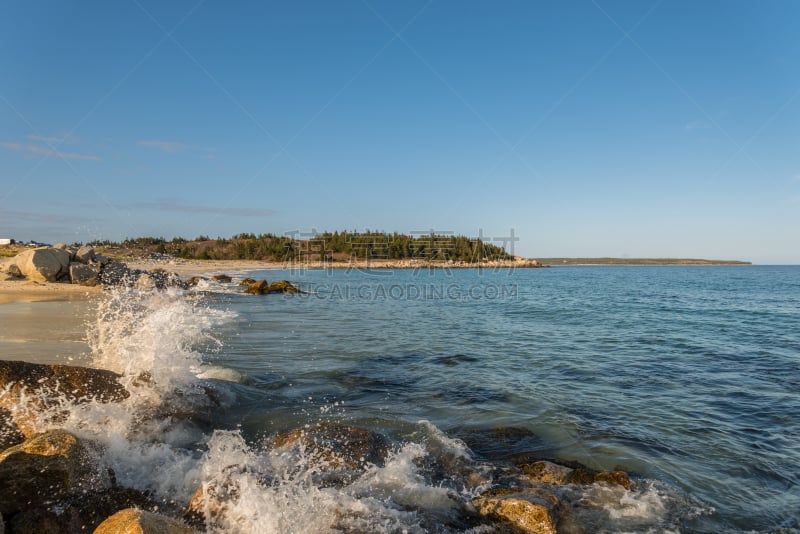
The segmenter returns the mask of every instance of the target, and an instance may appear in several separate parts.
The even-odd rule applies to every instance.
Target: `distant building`
[[[14,239],[4,238],[0,238],[0,245],[10,245],[15,244],[15,240]]]

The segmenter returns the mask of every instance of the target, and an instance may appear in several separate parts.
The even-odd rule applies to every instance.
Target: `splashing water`
[[[199,294],[175,290],[154,292],[112,291],[99,306],[97,320],[88,331],[95,367],[117,371],[130,396],[119,403],[59,401],[38,416],[39,430],[58,426],[99,444],[98,464],[112,469],[119,484],[148,492],[178,516],[199,487],[203,492],[192,502],[211,532],[272,533],[380,532],[393,533],[452,532],[484,532],[491,528],[475,518],[471,500],[495,484],[498,466],[475,460],[464,442],[450,437],[428,421],[419,421],[406,439],[391,443],[380,462],[363,462],[359,468],[337,479],[334,462],[319,457],[302,445],[277,447],[266,442],[248,443],[239,431],[214,429],[202,414],[224,408],[224,383],[208,381],[198,376],[230,376],[218,370],[203,375],[204,356],[221,351],[222,345],[211,333],[214,328],[235,318],[236,313],[210,308]],[[675,491],[665,485],[646,482],[637,491],[600,486],[564,488],[559,496],[577,508],[574,533],[591,524],[600,532],[660,525],[658,532],[670,532],[673,524],[665,518],[675,516]]]

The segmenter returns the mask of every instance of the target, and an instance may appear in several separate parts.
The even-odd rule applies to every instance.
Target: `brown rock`
[[[556,526],[558,519],[558,510],[560,503],[556,497],[540,490],[515,488],[502,491],[491,491],[474,500],[473,504],[480,515],[497,522],[509,525],[509,529],[517,532],[535,534],[557,534]]]
[[[40,507],[27,508],[14,515],[9,524],[9,529],[13,532],[35,532],[41,534],[58,534],[66,532],[91,532],[108,517],[121,510],[132,507],[146,507],[152,505],[141,491],[125,488],[113,488],[102,492],[76,496]]]
[[[251,284],[255,283],[256,281],[255,279],[248,277],[246,278],[245,278],[238,284],[241,286],[248,286]]]
[[[269,293],[283,293],[296,294],[302,292],[286,280],[279,280],[281,281],[274,282],[269,285]]]
[[[183,523],[175,519],[134,508],[129,508],[120,511],[109,517],[94,530],[94,534],[191,534],[195,531]]]
[[[20,430],[14,420],[12,413],[6,409],[0,408],[0,451],[18,444],[24,441],[25,437]]]
[[[245,292],[249,294],[261,295],[265,293],[269,292],[269,286],[266,280],[262,279],[249,285],[246,289]]]
[[[569,477],[572,473],[573,469],[565,466],[556,464],[548,461],[538,461],[531,464],[524,464],[519,466],[525,475],[530,479],[537,482],[551,484],[561,485],[566,484]]]
[[[211,277],[214,281],[222,283],[229,283],[233,280],[232,279],[231,277],[225,274],[217,274],[219,275],[214,275]]]
[[[35,435],[24,442],[0,453],[0,514],[12,514],[57,499],[82,492],[97,486],[100,480],[94,470],[94,463],[90,459],[86,446],[73,435],[61,430],[53,430]]]
[[[19,361],[0,361],[0,408],[9,412],[22,435],[30,436],[36,432],[35,418],[38,413],[42,410],[57,403],[60,398],[75,402],[85,402],[93,399],[102,402],[118,402],[128,397],[129,393],[118,381],[120,376],[112,371],[56,364],[37,364]]]
[[[276,434],[272,441],[276,448],[288,447],[301,444],[312,461],[318,463],[323,470],[331,470],[342,469],[357,470],[362,469],[368,464],[382,465],[389,450],[390,445],[386,438],[379,434],[363,429],[347,425],[331,423],[321,423],[283,433]]]
[[[189,287],[197,286],[200,281],[203,280],[208,280],[204,277],[198,276],[192,276],[185,281],[186,286]]]

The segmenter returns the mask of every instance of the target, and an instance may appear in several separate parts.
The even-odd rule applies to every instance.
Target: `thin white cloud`
[[[16,143],[0,142],[0,146],[8,150],[21,153],[28,154],[55,157],[64,159],[85,160],[98,161],[100,158],[94,155],[69,152],[61,152],[50,148],[28,143]]]
[[[176,153],[193,151],[194,152],[205,152],[204,158],[209,159],[209,156],[213,158],[214,149],[205,147],[198,146],[180,142],[159,140],[139,140],[136,144],[144,147],[156,149],[166,153]]]
[[[685,130],[690,131],[694,130],[707,129],[711,127],[709,123],[705,121],[691,121],[684,126]]]
[[[274,215],[275,211],[270,209],[250,208],[225,207],[190,205],[179,204],[173,201],[165,200],[156,202],[145,202],[128,204],[120,207],[127,209],[141,209],[171,212],[194,213],[205,213],[244,217],[257,217]]]
[[[43,136],[32,134],[27,134],[26,138],[33,141],[46,143],[48,144],[63,143],[74,144],[78,142],[78,138],[72,135],[68,135],[63,137],[47,136]]]

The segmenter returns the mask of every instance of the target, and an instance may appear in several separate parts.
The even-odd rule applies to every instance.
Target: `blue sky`
[[[689,257],[745,259],[761,263],[800,263],[800,3],[793,1],[509,1],[499,2],[355,0],[338,2],[102,1],[70,2],[4,1],[0,18],[0,237],[72,242],[150,235],[163,237],[369,228],[403,232],[430,230],[491,238],[516,235],[515,253],[533,257],[572,256]]]

